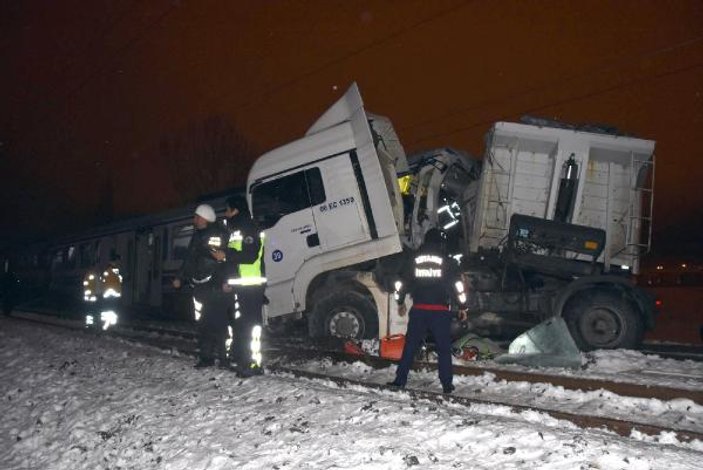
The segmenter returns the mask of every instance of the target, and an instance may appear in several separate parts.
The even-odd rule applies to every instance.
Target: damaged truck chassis
[[[267,302],[264,319],[271,326],[293,319],[305,319],[310,335],[371,338],[405,332],[407,318],[399,317],[390,293],[403,257],[419,246],[428,228],[439,227],[447,234],[446,247],[461,266],[469,288],[470,318],[462,327],[480,334],[510,338],[552,316],[562,316],[580,349],[634,348],[653,324],[654,302],[629,279],[639,271],[640,256],[650,248],[655,142],[617,134],[610,129],[582,128],[536,120],[520,123],[498,122],[490,128],[482,161],[446,147],[407,157],[389,119],[366,112],[355,83],[308,131],[303,138],[268,152],[255,162],[248,177],[247,195],[254,217],[266,232]]]

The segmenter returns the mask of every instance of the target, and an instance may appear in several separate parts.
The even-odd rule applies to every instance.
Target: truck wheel
[[[374,304],[360,293],[349,291],[338,291],[330,294],[316,303],[312,314],[310,331],[313,336],[329,336],[346,338],[367,339],[376,337],[378,333],[378,318]]]
[[[632,349],[638,346],[642,339],[644,330],[642,318],[629,302],[620,293],[613,291],[592,290],[582,293],[576,298],[569,302],[565,308],[564,317],[571,333],[576,343],[582,351],[588,351],[596,349],[616,349],[621,348]]]

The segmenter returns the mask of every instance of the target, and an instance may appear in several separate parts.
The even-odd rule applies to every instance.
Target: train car
[[[220,217],[224,209],[226,196],[199,199],[196,204],[154,215],[148,215],[109,224],[71,235],[25,247],[16,247],[3,253],[1,261],[3,267],[2,296],[5,313],[14,308],[50,312],[68,316],[79,316],[83,314],[83,277],[89,269],[104,269],[110,261],[116,260],[122,277],[122,293],[120,307],[123,314],[130,317],[190,321],[192,317],[192,303],[188,289],[175,290],[170,283],[183,262],[194,228],[192,222],[194,210],[198,203],[209,203]],[[227,192],[227,196],[240,193],[240,189]]]

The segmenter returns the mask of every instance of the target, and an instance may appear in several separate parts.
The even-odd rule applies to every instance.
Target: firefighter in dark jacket
[[[120,299],[122,295],[122,278],[118,266],[119,256],[113,253],[107,267],[99,274],[100,270],[95,267],[87,271],[83,279],[84,297],[83,297],[86,307],[86,326],[99,332],[107,329],[112,325],[117,324],[120,311]]]
[[[405,387],[409,370],[413,362],[416,352],[429,330],[433,335],[438,356],[438,374],[444,393],[451,393],[454,389],[451,356],[451,327],[452,313],[449,306],[453,297],[458,300],[460,317],[465,320],[467,297],[458,264],[444,252],[443,233],[434,227],[426,233],[423,244],[408,263],[395,287],[395,299],[399,307],[399,313],[402,317],[405,313],[405,293],[410,293],[414,302],[410,311],[405,346],[396,373],[396,379],[388,385]]]
[[[261,338],[262,328],[262,311],[264,299],[265,284],[264,269],[262,260],[263,250],[263,234],[252,219],[245,199],[233,195],[226,202],[226,224],[230,233],[228,245],[224,257],[218,254],[218,259],[224,259],[228,268],[228,277],[227,284],[233,288],[235,301],[232,309],[233,321],[233,338],[231,357],[237,365],[236,370],[240,376],[251,376],[262,372]]]
[[[225,249],[229,234],[224,226],[216,222],[216,216],[212,207],[206,204],[201,204],[196,208],[193,221],[195,228],[184,262],[178,275],[173,282],[174,288],[180,288],[184,279],[193,286],[193,301],[195,309],[195,317],[199,324],[199,336],[198,340],[199,360],[196,364],[197,368],[213,366],[218,358],[221,367],[228,367],[225,348],[225,340],[227,328],[227,307],[230,302],[230,294],[224,292],[222,287],[225,274],[224,263],[217,259],[216,253]]]

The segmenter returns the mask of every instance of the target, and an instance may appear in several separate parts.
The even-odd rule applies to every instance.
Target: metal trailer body
[[[577,184],[570,216],[564,222],[601,229],[606,233],[606,246],[598,260],[609,272],[612,267],[628,270],[635,274],[639,273],[640,256],[649,250],[651,242],[651,223],[653,196],[653,180],[647,177],[654,167],[654,141],[623,136],[552,127],[505,122],[495,123],[488,136],[474,230],[471,237],[470,248],[471,252],[498,247],[507,235],[511,216],[517,213],[550,220],[554,219],[564,166],[571,157],[578,167],[576,178]],[[587,259],[581,255],[575,259]]]

